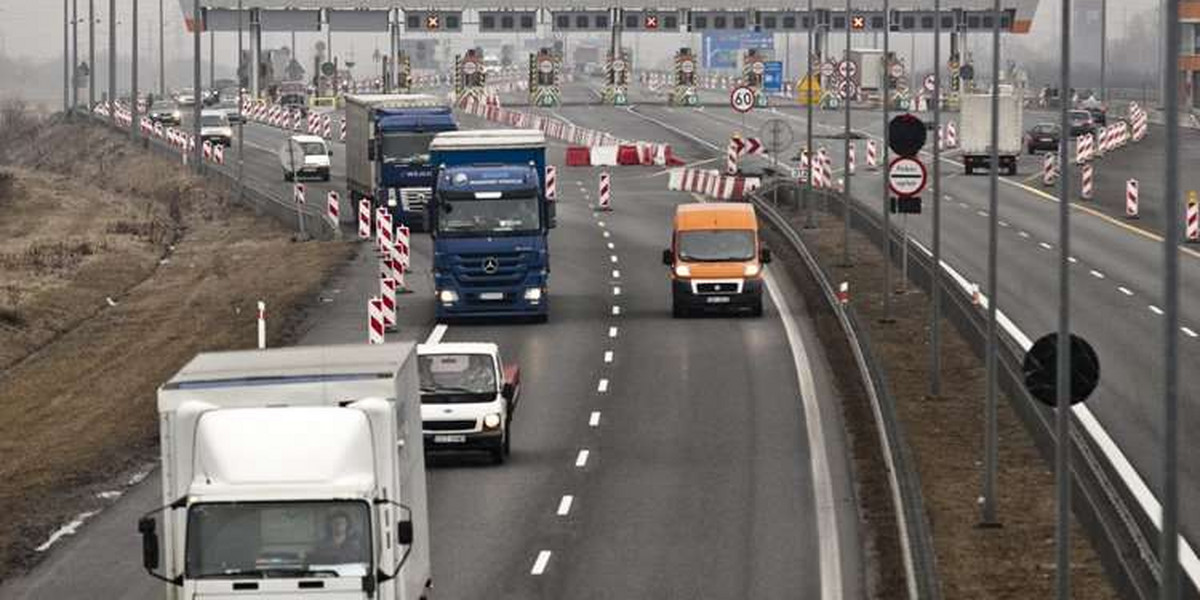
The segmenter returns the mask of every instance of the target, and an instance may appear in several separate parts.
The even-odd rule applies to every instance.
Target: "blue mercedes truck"
[[[430,144],[431,161],[438,169],[431,210],[436,314],[439,320],[463,317],[526,317],[545,322],[549,315],[548,283],[550,271],[548,233],[555,225],[555,204],[546,199],[544,184],[546,140],[542,132],[536,130],[514,129],[462,131],[438,134]]]
[[[346,127],[346,160],[349,209],[342,213],[347,215],[346,221],[356,221],[357,203],[364,198],[371,198],[373,215],[376,207],[387,206],[392,214],[394,223],[406,225],[417,232],[428,228],[428,207],[437,170],[429,161],[429,144],[436,134],[458,129],[451,108],[445,100],[426,94],[401,94],[397,95],[349,95],[345,97]]]

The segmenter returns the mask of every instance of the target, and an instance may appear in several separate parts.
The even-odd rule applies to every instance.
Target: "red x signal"
[[[648,15],[645,17],[644,28],[647,29],[658,29],[658,19],[657,15]]]
[[[866,24],[865,17],[860,15],[856,15],[851,17],[851,28],[857,30],[865,29]]]
[[[440,27],[440,20],[438,15],[427,15],[425,21],[426,29],[435,30]]]

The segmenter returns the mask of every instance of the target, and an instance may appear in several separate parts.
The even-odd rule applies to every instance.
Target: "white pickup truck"
[[[496,464],[503,463],[511,448],[511,423],[519,400],[520,384],[520,369],[515,363],[506,366],[495,343],[439,343],[418,346],[418,368],[420,384],[423,430],[426,452],[480,450],[488,452]]]

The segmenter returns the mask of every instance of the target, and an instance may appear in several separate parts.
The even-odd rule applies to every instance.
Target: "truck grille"
[[[426,431],[467,431],[474,430],[476,426],[476,421],[472,420],[446,420],[444,421],[423,421],[423,429]]]
[[[484,254],[461,254],[454,257],[454,268],[458,282],[463,288],[482,287],[498,287],[516,285],[525,280],[527,269],[524,253],[516,252]]]
[[[409,212],[424,212],[430,200],[432,192],[431,188],[401,188],[400,193],[401,205],[403,210]]]

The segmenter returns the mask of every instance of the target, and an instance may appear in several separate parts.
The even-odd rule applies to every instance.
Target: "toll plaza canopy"
[[[687,31],[689,13],[739,13],[752,16],[756,13],[785,13],[799,16],[800,30],[814,26],[836,30],[846,28],[845,0],[813,0],[814,18],[807,18],[807,5],[793,0],[756,0],[754,8],[732,8],[707,0],[425,0],[403,2],[397,0],[240,0],[245,12],[253,14],[255,24],[264,31],[294,31],[317,30],[323,26],[334,31],[387,31],[392,14],[397,27],[413,30],[413,24],[429,21],[411,18],[417,15],[507,11],[547,12],[557,14],[618,9],[660,14],[675,13],[681,17],[670,21],[679,25],[672,31]],[[991,29],[993,0],[942,0],[943,29],[974,30]],[[918,32],[934,30],[933,0],[890,0],[893,31]],[[1001,27],[1011,33],[1028,33],[1039,0],[1001,0]],[[197,0],[206,12],[206,30],[236,30],[239,23],[238,0]],[[861,31],[880,31],[886,26],[882,0],[854,0],[851,15]],[[179,0],[185,16],[191,16],[195,0]],[[461,27],[442,27],[441,33],[461,32]],[[552,23],[550,18],[537,22]]]

